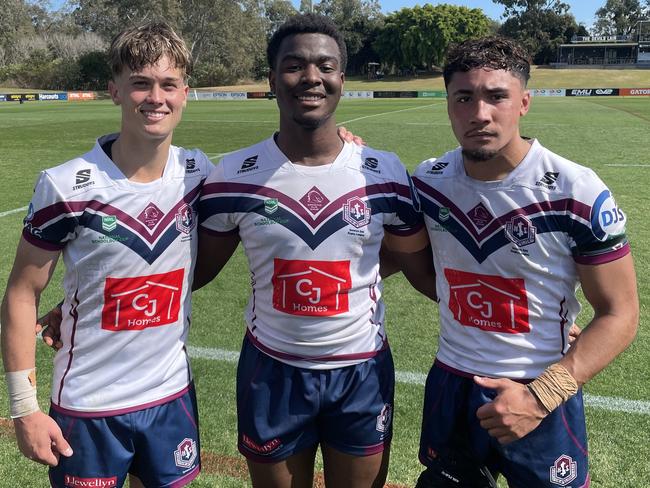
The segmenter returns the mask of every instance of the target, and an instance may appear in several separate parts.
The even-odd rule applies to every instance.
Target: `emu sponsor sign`
[[[620,89],[620,95],[623,96],[650,96],[650,88],[624,88]]]
[[[619,88],[580,88],[578,89],[566,89],[566,95],[569,96],[583,97],[588,96],[619,96]]]

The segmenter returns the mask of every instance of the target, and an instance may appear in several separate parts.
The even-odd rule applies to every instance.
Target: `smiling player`
[[[90,152],[42,173],[37,182],[2,307],[2,351],[18,445],[24,456],[50,466],[50,482],[55,487],[96,486],[122,486],[129,472],[148,486],[184,486],[200,472],[198,421],[189,359],[185,349],[191,309],[190,292],[197,247],[196,210],[201,186],[212,165],[203,152],[171,146],[173,131],[180,121],[188,94],[187,78],[191,65],[190,54],[182,39],[164,23],[153,23],[123,31],[113,40],[109,52],[112,74],[109,89],[113,102],[122,108],[121,132],[100,137]],[[36,398],[33,326],[41,293],[47,285],[61,254],[65,263],[63,321],[61,328],[62,349],[55,355],[50,417],[39,410]]]

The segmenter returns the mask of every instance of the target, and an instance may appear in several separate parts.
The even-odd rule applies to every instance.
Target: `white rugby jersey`
[[[118,136],[114,134],[99,139],[91,151],[59,166],[42,172],[36,186],[22,236],[31,244],[47,250],[61,250],[66,269],[64,279],[65,298],[61,336],[64,346],[55,356],[52,395],[53,406],[76,415],[112,415],[140,409],[168,401],[188,386],[191,376],[185,345],[191,314],[191,283],[197,243],[197,209],[201,186],[212,165],[202,152],[172,146],[162,178],[154,182],[140,183],[129,181],[100,147]]]
[[[200,210],[202,231],[220,234],[238,231],[249,263],[252,291],[246,312],[247,334],[256,346],[266,353],[288,364],[314,369],[327,369],[355,364],[368,359],[387,346],[384,324],[384,307],[381,297],[382,287],[379,272],[379,251],[384,232],[409,234],[421,228],[421,217],[414,208],[409,176],[396,155],[346,143],[333,163],[315,168],[292,164],[277,146],[272,138],[226,156],[207,180],[202,193]]]
[[[630,252],[625,233],[625,215],[617,206],[609,190],[593,171],[565,159],[544,148],[537,141],[533,141],[526,158],[502,181],[486,182],[475,180],[466,175],[460,148],[420,164],[413,176],[433,249],[437,280],[441,326],[437,359],[446,365],[465,373],[512,378],[535,378],[551,363],[557,362],[568,349],[568,331],[581,309],[575,295],[579,282],[575,264],[601,264],[618,259]]]

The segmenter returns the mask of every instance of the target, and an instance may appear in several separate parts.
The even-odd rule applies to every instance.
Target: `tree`
[[[509,18],[502,24],[499,33],[516,40],[527,49],[535,64],[546,64],[555,60],[558,46],[570,40],[573,35],[585,31],[584,26],[578,25],[573,16],[569,12],[569,5],[557,0],[492,0],[496,3],[503,5],[505,9],[504,16]]]
[[[297,14],[298,12],[293,6],[289,0],[265,0],[264,3],[265,16],[269,24],[267,30],[267,34],[270,35],[277,30],[277,28],[292,16]]]
[[[405,8],[386,17],[384,27],[378,37],[375,48],[380,55],[382,61],[389,69],[402,68],[416,69],[423,68],[428,70],[443,63],[449,44],[488,34],[490,27],[490,22],[481,9],[473,9],[444,4],[433,6],[426,3],[423,7]]]
[[[644,9],[638,0],[607,0],[604,6],[600,8],[596,11],[596,21],[594,25],[594,33],[597,35],[628,35],[635,31],[638,21],[644,17]]]

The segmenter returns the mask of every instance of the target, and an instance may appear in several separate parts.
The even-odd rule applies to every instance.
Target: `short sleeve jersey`
[[[296,366],[315,369],[335,368],[365,361],[387,346],[379,269],[379,251],[384,232],[408,235],[422,228],[421,217],[413,206],[413,193],[408,174],[396,155],[347,143],[333,163],[316,167],[294,165],[279,149],[272,137],[262,142],[226,156],[207,181],[201,199],[201,231],[218,234],[238,232],[249,264],[252,290],[246,313],[248,335],[258,348],[279,360]]]
[[[101,146],[115,140],[117,133],[99,139],[91,151],[59,166],[42,172],[38,180],[25,222],[23,236],[29,243],[46,250],[62,250],[65,267],[64,285],[66,298],[63,308],[62,339],[64,345],[54,359],[52,401],[55,406],[77,414],[112,415],[140,409],[162,402],[186,388],[191,376],[185,347],[191,312],[191,283],[197,243],[197,210],[201,187],[212,165],[203,152],[171,146],[163,176],[155,182],[141,183],[129,181],[105,153]]]
[[[568,349],[568,331],[581,309],[575,292],[579,284],[576,264],[594,265],[619,259],[630,252],[625,233],[625,216],[604,184],[592,170],[562,158],[533,141],[524,160],[502,181],[489,182],[477,181],[466,175],[460,149],[421,163],[413,175],[433,248],[440,308],[441,330],[437,358],[445,364],[462,372],[498,377],[535,378],[550,364],[558,361]]]

